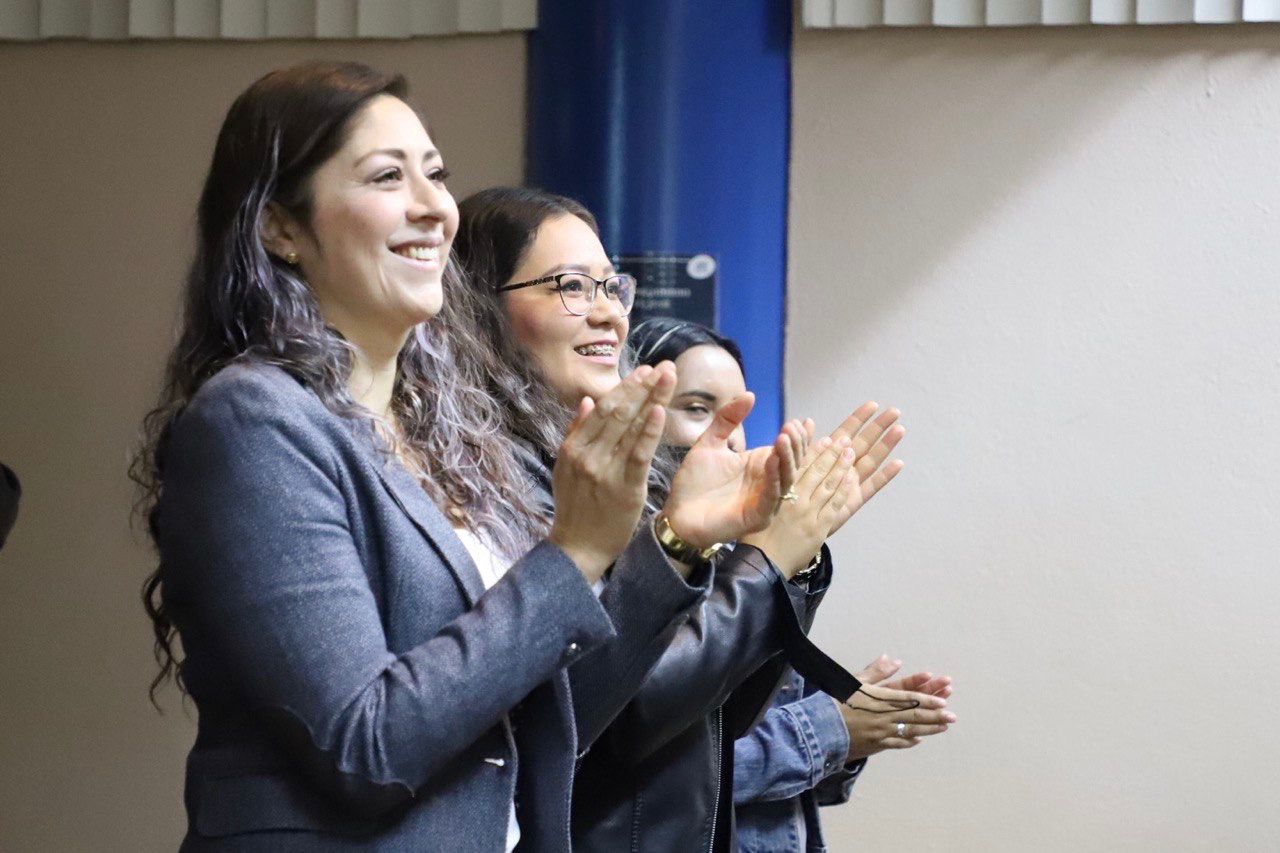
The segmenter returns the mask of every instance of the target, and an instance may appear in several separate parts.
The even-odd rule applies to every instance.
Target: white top
[[[510,564],[501,558],[482,540],[472,532],[464,528],[455,528],[455,532],[466,548],[475,563],[486,590],[492,587],[510,569]],[[506,844],[506,853],[512,853],[520,839],[520,830],[516,815],[514,798],[510,804]],[[509,729],[509,719],[504,717]]]

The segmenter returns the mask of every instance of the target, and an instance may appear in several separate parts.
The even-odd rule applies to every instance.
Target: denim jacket
[[[789,668],[780,688],[765,716],[749,733],[734,742],[734,796],[738,851],[745,853],[826,853],[819,821],[818,806],[846,802],[866,759],[845,765],[850,739],[840,711],[832,698],[809,687],[799,675]]]

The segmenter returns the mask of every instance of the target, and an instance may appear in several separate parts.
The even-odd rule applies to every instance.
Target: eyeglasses
[[[607,298],[615,300],[619,305],[624,316],[629,315],[634,303],[636,288],[636,279],[629,274],[622,273],[609,276],[601,281],[583,273],[565,272],[525,282],[506,285],[498,288],[498,293],[553,282],[566,311],[574,315],[583,316],[590,312],[599,289],[603,289]]]

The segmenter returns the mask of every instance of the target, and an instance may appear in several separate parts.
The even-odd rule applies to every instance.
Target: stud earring
[[[284,259],[287,264],[292,265],[297,265],[299,260],[298,253],[291,251],[286,254]]]

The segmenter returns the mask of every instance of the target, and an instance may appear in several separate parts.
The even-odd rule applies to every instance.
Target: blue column
[[[527,183],[581,200],[598,216],[606,249],[612,254],[712,254],[718,262],[720,330],[740,343],[757,405],[746,427],[752,445],[770,441],[781,421],[789,126],[791,2],[775,0],[539,0],[539,25],[529,40]]]

